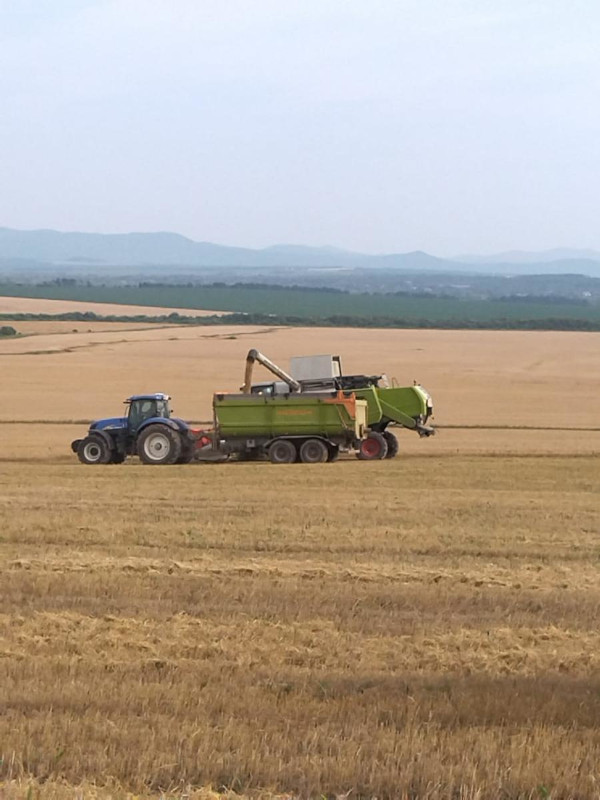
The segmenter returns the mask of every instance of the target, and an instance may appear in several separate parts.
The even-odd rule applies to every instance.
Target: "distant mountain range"
[[[600,251],[590,249],[556,248],[547,251],[535,252],[517,250],[504,252],[492,255],[465,255],[456,257],[455,261],[468,263],[481,264],[501,263],[506,264],[537,264],[561,261],[579,261],[583,260],[600,261]]]
[[[240,248],[195,241],[178,234],[168,232],[113,234],[67,233],[50,230],[24,231],[0,227],[0,266],[24,269],[63,266],[71,271],[98,273],[109,267],[134,267],[139,272],[145,268],[184,267],[191,272],[196,268],[307,268],[311,269],[362,268],[389,270],[480,273],[487,274],[582,274],[600,278],[600,251],[559,249],[538,253],[513,251],[492,256],[467,255],[454,259],[440,258],[421,252],[370,255],[329,247],[313,247],[283,244],[261,249]]]

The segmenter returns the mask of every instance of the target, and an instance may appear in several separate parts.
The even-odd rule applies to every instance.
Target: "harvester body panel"
[[[429,416],[428,405],[428,395],[418,386],[411,386],[407,387],[391,387],[387,388],[371,387],[367,389],[356,389],[357,397],[364,397],[367,392],[372,393],[377,397],[378,403],[370,403],[369,408],[369,425],[375,424],[383,419],[411,428],[416,427],[416,419],[420,418],[425,419]]]
[[[313,392],[333,381],[337,388],[355,393],[357,398],[363,399],[367,402],[368,412],[368,426],[375,431],[383,432],[389,424],[396,424],[416,431],[421,435],[431,435],[435,430],[425,424],[433,412],[431,396],[420,384],[404,387],[395,385],[389,386],[386,376],[379,375],[343,375],[340,356],[320,355],[318,356],[299,356],[290,358],[290,373],[300,381],[303,392]]]

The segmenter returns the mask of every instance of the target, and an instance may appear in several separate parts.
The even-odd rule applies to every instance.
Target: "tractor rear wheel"
[[[187,464],[194,460],[195,452],[195,447],[193,442],[185,441],[182,445],[182,450],[181,454],[177,460],[176,464]]]
[[[179,432],[163,424],[153,424],[144,429],[137,440],[137,451],[142,463],[156,465],[167,465],[176,463],[182,452],[182,441]]]
[[[385,457],[388,459],[394,458],[398,455],[399,449],[399,444],[397,439],[395,435],[390,432],[386,431],[382,434],[388,446],[388,450]]]
[[[371,431],[368,437],[361,441],[357,456],[360,460],[378,460],[386,458],[388,450],[388,444],[383,435],[375,431]]]
[[[103,464],[109,464],[112,454],[107,442],[99,436],[90,435],[80,441],[77,450],[77,455],[81,463],[90,465]]]
[[[323,463],[327,461],[329,456],[327,445],[322,441],[318,439],[307,439],[301,446],[299,451],[300,461],[303,463],[308,463],[312,464],[319,463]]]
[[[285,439],[275,440],[268,448],[268,456],[271,463],[278,464],[287,464],[296,462],[297,452],[296,447],[292,441]]]

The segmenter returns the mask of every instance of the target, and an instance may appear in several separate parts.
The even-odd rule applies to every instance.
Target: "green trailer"
[[[236,454],[243,459],[254,459],[266,455],[272,463],[316,463],[336,460],[341,448],[347,449],[358,448],[367,431],[367,401],[359,399],[352,393],[329,391],[319,393],[278,395],[218,393],[213,396],[214,426],[212,433],[212,452],[227,455]]]

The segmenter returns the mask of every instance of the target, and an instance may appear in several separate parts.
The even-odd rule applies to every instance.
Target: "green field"
[[[495,323],[494,327],[519,327],[522,323],[548,321],[548,327],[566,327],[555,323],[567,323],[567,327],[589,326],[600,327],[600,306],[590,304],[543,302],[468,300],[440,297],[415,297],[384,294],[356,294],[274,287],[265,288],[214,286],[143,286],[20,285],[0,283],[0,295],[104,303],[116,303],[163,307],[267,314],[302,320],[328,320],[342,324],[378,319],[401,323],[454,323],[458,325]]]

